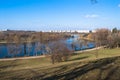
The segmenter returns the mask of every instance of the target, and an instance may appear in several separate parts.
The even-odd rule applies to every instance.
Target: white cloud
[[[98,18],[99,16],[100,15],[93,14],[89,15],[91,14],[87,14],[86,16],[85,14],[85,18]]]
[[[118,7],[120,7],[120,4],[118,4]]]

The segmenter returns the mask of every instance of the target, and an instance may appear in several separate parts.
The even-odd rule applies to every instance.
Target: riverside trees
[[[115,28],[111,31],[107,29],[103,28],[101,29],[97,29],[95,33],[94,34],[94,38],[96,45],[96,47],[103,46],[107,48],[113,48],[120,47],[120,32],[116,29],[118,28]],[[97,59],[98,56],[98,49],[96,49],[96,54],[95,55]]]
[[[7,43],[7,47],[8,53],[13,55],[13,57],[17,56],[17,54],[24,53],[25,56],[30,56],[28,55],[32,52],[30,51],[34,51],[35,54],[36,52],[36,56],[39,52],[40,54],[40,51],[46,51],[43,53],[48,53],[46,54],[50,53],[50,55],[51,55],[55,56],[55,54],[57,58],[53,59],[56,61],[54,62],[60,62],[60,57],[57,56],[63,55],[62,56],[61,62],[62,61],[66,61],[68,58],[68,56],[66,52],[70,52],[69,51],[66,46],[66,45],[58,41],[68,38],[69,37],[65,37],[70,35],[68,35],[63,33],[51,32],[37,32],[21,31],[6,31],[5,30],[4,35],[6,35],[1,38]],[[55,44],[52,46],[50,46],[51,43]],[[51,53],[49,52],[52,52],[52,55]],[[60,51],[62,52],[57,52]],[[43,46],[44,44],[44,48]],[[59,61],[58,59],[59,57]],[[65,49],[62,49],[63,48]]]
[[[14,58],[17,54],[21,53],[22,50],[20,46],[20,41],[21,43],[20,39],[20,35],[11,33],[7,35],[9,36],[5,39],[7,39],[7,47],[8,53],[13,55]]]
[[[113,28],[113,30],[111,31],[107,29],[103,28],[104,29],[97,29],[95,33],[94,34],[94,38],[97,45],[98,46],[105,46],[109,48],[111,48],[120,47],[120,31],[118,30],[116,29],[118,28]]]
[[[102,29],[97,29],[94,36],[95,36],[96,47],[97,46],[103,46],[107,45],[107,38],[110,33],[110,30],[104,28]]]
[[[116,29],[118,28],[113,28],[112,32],[108,38],[109,45],[108,43],[110,49],[111,48],[118,47],[116,48],[120,47],[120,31],[118,30]]]

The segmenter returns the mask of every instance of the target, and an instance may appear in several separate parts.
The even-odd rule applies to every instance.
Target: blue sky
[[[91,0],[0,0],[0,30],[8,29],[19,30],[76,30],[85,29],[90,30],[98,28],[107,28],[111,29],[115,27],[119,28],[120,30],[120,0],[96,0],[99,2],[95,4],[91,4]]]

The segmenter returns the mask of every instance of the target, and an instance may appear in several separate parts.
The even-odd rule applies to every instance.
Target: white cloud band
[[[95,18],[99,17],[99,15],[93,14],[89,15],[88,13],[86,16],[85,14],[85,18]]]

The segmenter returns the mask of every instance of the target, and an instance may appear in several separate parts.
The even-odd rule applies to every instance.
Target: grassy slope
[[[97,51],[85,52],[75,55],[72,56],[69,61],[65,62],[57,63],[53,65],[51,63],[49,58],[42,58],[32,59],[24,60],[6,61],[1,61],[0,64],[0,80],[5,80],[9,79],[13,80],[24,79],[30,79],[34,80],[38,79],[38,80],[42,79],[47,80],[59,79],[63,79],[65,80],[69,79],[74,80],[72,79],[85,80],[102,80],[100,79],[107,80],[118,80],[114,78],[116,78],[120,79],[119,74],[120,76],[120,57],[116,57],[116,56],[120,56],[120,49],[102,49],[98,51],[98,59],[97,57],[96,59],[95,54]],[[114,57],[112,58],[107,58],[109,57]],[[100,59],[103,58],[105,59]],[[110,76],[111,75],[113,76]]]

